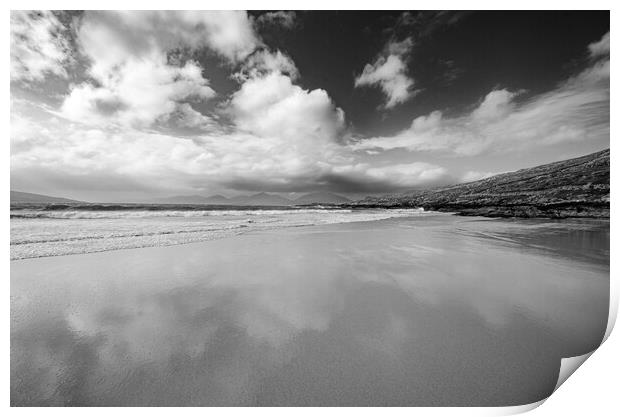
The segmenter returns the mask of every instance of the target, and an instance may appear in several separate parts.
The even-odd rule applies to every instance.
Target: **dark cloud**
[[[412,178],[410,183],[403,183],[401,178],[395,175],[391,178],[388,174],[385,178],[372,177],[364,170],[346,173],[328,173],[313,177],[305,177],[293,178],[286,181],[240,178],[220,183],[221,188],[244,192],[257,192],[261,191],[286,193],[297,192],[328,191],[347,194],[401,192],[413,189],[418,189],[457,183],[459,179],[441,170],[437,167],[433,167],[439,170],[437,174],[427,179],[421,178]]]
[[[437,179],[420,182],[417,186],[407,185],[400,185],[389,180],[373,180],[363,176],[358,177],[335,174],[330,174],[321,178],[321,181],[325,183],[325,188],[331,191],[343,193],[362,193],[375,194],[404,192],[409,190],[416,189],[432,188],[432,187],[457,183],[458,179],[449,175],[444,175]]]

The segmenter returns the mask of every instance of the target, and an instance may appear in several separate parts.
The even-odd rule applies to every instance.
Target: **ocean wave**
[[[214,217],[229,216],[233,217],[244,216],[255,216],[298,215],[319,213],[330,214],[336,213],[339,214],[351,213],[352,209],[327,209],[313,208],[311,209],[269,210],[264,209],[252,210],[172,210],[144,211],[126,210],[112,211],[58,210],[27,211],[25,210],[14,211],[10,213],[10,219],[111,219],[161,217]]]
[[[154,212],[92,212],[64,211],[46,212],[36,211],[12,213],[23,217],[13,217],[11,224],[11,260],[50,256],[56,256],[124,249],[183,244],[218,239],[249,232],[282,228],[382,220],[398,217],[429,215],[421,210],[409,209],[375,210],[325,209],[313,208],[290,210],[228,210],[180,211]]]
[[[218,227],[206,228],[197,228],[189,230],[173,230],[147,231],[124,233],[87,234],[75,236],[56,237],[27,239],[17,239],[11,241],[11,245],[19,245],[43,243],[66,242],[104,239],[127,238],[134,238],[149,237],[180,234],[203,233],[216,232],[247,228],[247,224],[238,224],[234,225],[222,225]]]

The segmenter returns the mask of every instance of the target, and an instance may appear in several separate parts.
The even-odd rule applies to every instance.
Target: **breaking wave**
[[[424,214],[423,210],[409,209],[370,209],[316,208],[294,208],[288,209],[185,210],[83,210],[67,209],[61,210],[21,209],[11,211],[11,260],[19,259],[87,253],[123,249],[183,244],[224,238],[247,232],[289,227],[372,221],[398,217],[404,217]]]
[[[120,210],[116,211],[82,210],[65,210],[61,211],[53,210],[15,210],[10,213],[11,219],[111,219],[134,218],[157,217],[195,217],[226,216],[253,216],[286,215],[295,215],[315,213],[327,214],[334,213],[351,213],[352,209],[326,209],[315,208],[311,209],[271,210],[258,209],[260,210],[160,210],[156,211],[152,210]]]

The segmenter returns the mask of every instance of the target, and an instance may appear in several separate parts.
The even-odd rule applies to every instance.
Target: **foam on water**
[[[305,209],[275,210],[133,210],[102,211],[94,210],[11,210],[11,260],[94,252],[130,248],[172,245],[219,239],[250,231],[282,227],[303,226],[380,220],[395,217],[417,216],[425,214],[422,209],[385,209],[357,210],[333,208],[309,208]]]
[[[277,215],[298,215],[312,213],[320,213],[324,214],[331,213],[349,213],[353,211],[349,209],[327,209],[313,208],[311,209],[271,210],[160,210],[156,211],[148,210],[120,210],[114,211],[100,210],[65,210],[61,211],[49,210],[16,210],[11,212],[11,218],[34,219],[50,218],[51,219],[114,219],[133,218],[156,217],[194,217],[225,216],[254,216]]]

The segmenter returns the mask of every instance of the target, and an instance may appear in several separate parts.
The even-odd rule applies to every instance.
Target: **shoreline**
[[[10,262],[31,259],[50,258],[64,256],[79,255],[93,253],[99,253],[132,249],[137,249],[159,247],[167,247],[209,242],[219,240],[240,236],[253,234],[255,232],[260,232],[278,230],[285,230],[295,228],[314,228],[324,226],[331,226],[353,224],[371,223],[402,218],[413,218],[421,215],[450,216],[449,212],[430,212],[412,213],[406,216],[395,216],[382,218],[362,219],[351,221],[340,221],[329,223],[299,224],[289,224],[267,225],[259,227],[248,227],[246,226],[234,229],[226,229],[218,230],[221,234],[200,236],[184,241],[176,241],[144,242],[140,243],[137,239],[132,242],[127,242],[124,247],[116,247],[100,249],[92,248],[86,248],[82,251],[53,254],[48,254],[29,256],[17,256],[15,257],[11,254]],[[92,238],[93,242],[108,239],[116,239],[116,237],[105,237],[103,238]],[[11,244],[9,249],[11,249],[22,244]],[[71,240],[56,242],[58,243],[71,242]],[[158,236],[169,236],[166,233]],[[177,233],[180,235],[185,233]],[[40,242],[44,244],[48,242]]]
[[[201,244],[263,233],[267,232],[282,231],[289,231],[294,228],[302,232],[306,230],[338,227],[346,225],[356,226],[362,224],[372,224],[376,223],[415,218],[420,216],[407,216],[405,217],[393,217],[377,219],[361,220],[349,222],[330,223],[324,224],[288,225],[282,225],[265,228],[252,229],[240,231],[237,233],[220,236],[214,236],[210,238],[203,238],[191,241],[175,243],[162,243],[156,244],[131,246],[98,250],[91,250],[80,252],[12,258],[10,260],[11,263],[19,261],[23,261],[35,259],[52,258],[81,255],[96,254],[129,250],[183,246],[195,244]],[[429,214],[450,217],[454,216],[459,218],[475,220],[476,216],[480,220],[514,220],[518,221],[535,220],[542,221],[546,220],[559,221],[564,220],[568,221],[573,220],[596,221],[609,222],[610,218],[596,217],[566,217],[562,218],[542,217],[490,216],[485,216],[473,214],[461,214],[457,212],[439,211],[428,211],[424,214]]]
[[[554,219],[599,219],[601,220],[610,219],[610,208],[609,204],[588,204],[554,203],[542,205],[517,204],[511,205],[466,205],[452,204],[425,206],[420,206],[427,212],[443,213],[466,217],[477,216],[489,218]],[[356,205],[351,206],[351,208],[361,208],[401,209],[419,207],[400,204],[370,204],[362,206]]]

